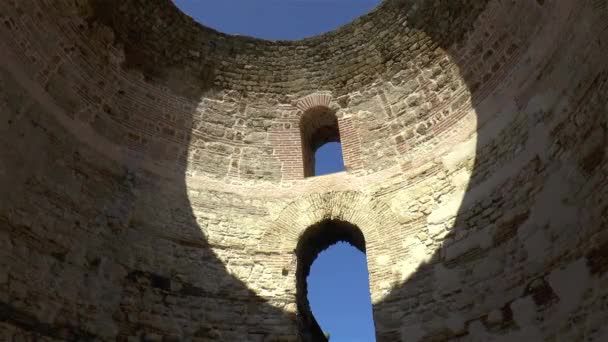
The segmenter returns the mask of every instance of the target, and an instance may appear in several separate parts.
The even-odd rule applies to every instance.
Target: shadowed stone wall
[[[373,12],[334,32],[301,41],[279,42],[228,36],[200,26],[165,0],[6,1],[0,3],[0,324],[0,340],[115,340],[286,341],[314,339],[299,323],[309,312],[298,313],[295,252],[304,231],[330,219],[356,226],[364,236],[378,341],[509,341],[606,340],[608,312],[608,195],[607,128],[608,112],[608,4],[604,0],[486,1],[387,0]],[[302,114],[319,105],[336,113],[347,172],[304,179],[300,123]]]

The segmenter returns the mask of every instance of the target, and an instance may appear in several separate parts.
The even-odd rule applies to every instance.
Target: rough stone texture
[[[177,10],[169,0],[129,0],[27,1],[0,1],[0,247],[0,340],[286,341],[315,339],[314,325],[301,324],[311,315],[296,288],[299,237],[326,222],[346,222],[364,235],[378,341],[605,341],[608,337],[608,197],[605,190],[608,185],[608,3],[604,0],[503,1],[499,0],[388,0],[373,12],[336,31],[299,42],[274,42],[227,36],[202,27]],[[336,112],[347,172],[304,179],[300,123],[303,112],[319,105]]]

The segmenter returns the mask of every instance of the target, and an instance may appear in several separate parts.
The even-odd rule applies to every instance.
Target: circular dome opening
[[[373,10],[380,4],[383,0],[360,0],[356,1],[344,0],[265,0],[259,1],[241,0],[208,1],[204,0],[173,0],[176,6],[183,12],[203,25],[228,34],[249,36],[269,40],[297,40],[314,36],[334,30]]]

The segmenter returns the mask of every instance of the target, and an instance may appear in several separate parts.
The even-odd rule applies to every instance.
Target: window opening
[[[332,171],[323,173],[323,174],[341,171],[344,169],[344,165],[340,141],[340,136],[337,117],[329,108],[320,106],[308,110],[301,116],[300,125],[304,170],[304,176],[307,177],[318,175],[317,171],[322,171],[327,169],[329,165],[334,165],[333,169],[338,169],[338,171]],[[317,163],[323,159],[323,164]],[[321,153],[319,156],[317,152]]]

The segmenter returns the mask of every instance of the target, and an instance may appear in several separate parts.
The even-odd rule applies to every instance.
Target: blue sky
[[[308,297],[313,313],[323,330],[329,333],[331,342],[360,342],[375,341],[366,257],[364,253],[347,243],[342,242],[332,246],[321,253],[313,263],[308,280]],[[315,155],[315,175],[323,175],[343,171],[344,165],[340,143],[326,143],[318,149]]]
[[[365,254],[349,244],[344,242],[339,243],[320,253],[311,268],[311,272],[308,281],[309,301],[314,315],[323,330],[330,334],[330,342],[336,342],[375,341],[371,304],[370,299],[368,275]]]
[[[330,342],[360,342],[375,341],[366,257],[364,253],[347,243],[342,242],[332,246],[321,253],[313,263],[308,280],[308,298],[314,315],[323,330],[330,334]],[[332,142],[322,146],[315,152],[315,175],[323,175],[345,170],[340,143]]]
[[[176,5],[196,20],[207,26],[226,33],[244,35],[273,40],[291,40],[303,38],[330,31],[370,11],[379,4],[381,0],[174,0]]]
[[[201,23],[222,32],[275,40],[295,40],[330,31],[343,25],[375,8],[382,0],[187,0],[174,0],[175,4],[183,11]],[[347,243],[339,243],[320,253],[312,266],[308,282],[309,299],[313,313],[323,330],[329,333],[331,342],[366,342],[375,341],[366,259],[366,255]],[[317,149],[315,168],[316,175],[338,172],[344,170],[340,143],[329,143]]]

